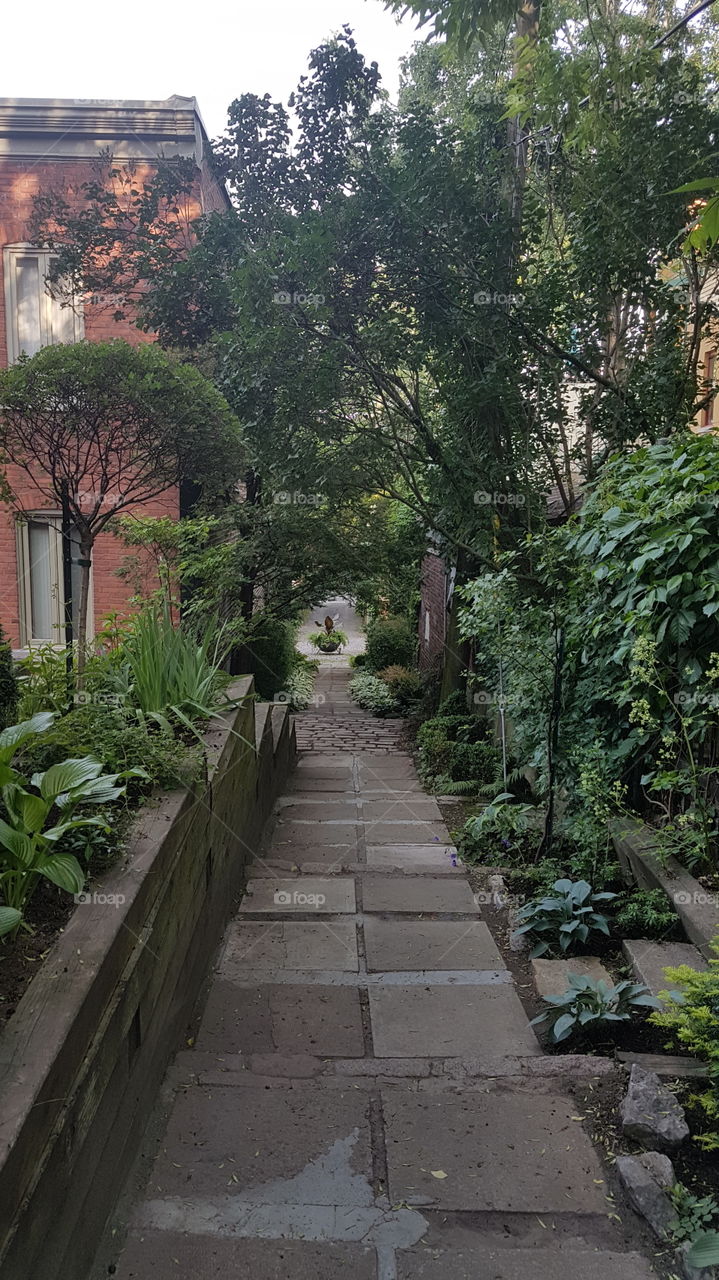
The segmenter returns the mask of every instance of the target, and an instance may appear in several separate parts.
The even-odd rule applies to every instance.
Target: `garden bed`
[[[4,1280],[24,1280],[34,1274],[48,1280],[84,1280],[109,1213],[134,1158],[169,1058],[178,1044],[243,881],[245,863],[256,847],[273,801],[291,765],[295,748],[286,708],[256,709],[249,677],[237,682],[238,709],[211,722],[207,731],[208,781],[194,788],[156,795],[142,810],[130,834],[126,858],[92,886],[115,902],[78,905],[0,1036],[0,1075],[5,1119],[0,1130],[0,1267]]]

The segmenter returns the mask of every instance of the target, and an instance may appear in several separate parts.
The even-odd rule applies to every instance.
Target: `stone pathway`
[[[545,1059],[451,846],[436,802],[422,792],[409,755],[371,751],[352,742],[348,715],[345,748],[303,752],[261,857],[255,862],[239,914],[229,930],[195,1044],[179,1055],[167,1084],[172,1096],[169,1121],[144,1194],[132,1213],[127,1242],[116,1268],[119,1280],[212,1280],[231,1276],[267,1280],[483,1280],[544,1280],[564,1273],[586,1280],[650,1280],[650,1265],[627,1245],[608,1195],[607,1175],[556,1072],[558,1059]],[[335,669],[321,672],[318,684],[330,708],[341,695],[349,672]]]

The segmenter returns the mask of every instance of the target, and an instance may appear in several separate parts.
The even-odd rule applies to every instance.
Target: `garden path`
[[[611,1175],[601,1163],[552,1058],[544,1057],[453,850],[436,801],[422,792],[410,755],[385,747],[376,751],[348,731],[343,745],[318,740],[302,753],[262,852],[250,869],[246,896],[227,934],[196,1040],[179,1055],[168,1078],[169,1116],[143,1195],[132,1211],[125,1247],[117,1263],[117,1280],[216,1280],[228,1276],[270,1280],[499,1280],[554,1280],[559,1273],[595,1280],[648,1280],[655,1273],[632,1247],[610,1199]],[[327,723],[346,694],[347,658],[318,674]]]

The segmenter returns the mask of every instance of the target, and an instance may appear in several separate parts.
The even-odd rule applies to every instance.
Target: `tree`
[[[21,469],[35,490],[67,508],[79,540],[81,577],[75,668],[81,678],[85,662],[90,572],[95,539],[118,513],[138,506],[169,491],[187,477],[198,485],[205,500],[229,493],[242,468],[242,449],[239,427],[222,395],[194,368],[180,363],[152,344],[131,346],[123,341],[50,346],[0,373],[0,458]]]

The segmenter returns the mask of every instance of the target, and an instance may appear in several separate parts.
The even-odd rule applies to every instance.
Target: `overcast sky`
[[[2,97],[28,97],[162,99],[178,94],[197,97],[207,129],[213,137],[224,129],[227,105],[243,92],[270,93],[274,99],[285,100],[305,70],[308,52],[346,22],[353,28],[360,49],[368,61],[378,61],[385,89],[396,95],[399,59],[408,52],[416,36],[412,20],[399,25],[378,0],[201,0],[170,5],[153,0],[122,0],[118,5],[102,4],[95,0],[33,0],[31,25],[38,38],[28,39],[28,15],[22,4],[7,5],[2,20],[3,48]]]

